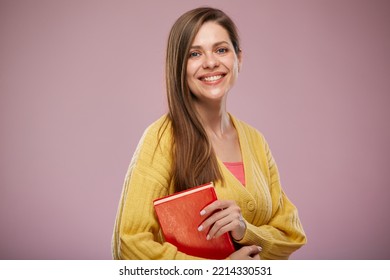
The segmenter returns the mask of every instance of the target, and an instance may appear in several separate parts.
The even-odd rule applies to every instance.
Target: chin
[[[206,100],[215,101],[219,101],[223,99],[227,96],[228,92],[229,91],[225,88],[216,88],[212,89],[208,88],[202,88],[198,87],[195,91],[191,91],[193,95],[196,99],[206,101]]]
[[[203,94],[201,95],[201,99],[205,101],[211,101],[213,102],[222,101],[226,95],[225,93],[219,93],[215,94]]]

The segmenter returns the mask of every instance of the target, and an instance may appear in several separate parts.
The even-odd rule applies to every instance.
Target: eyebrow
[[[224,44],[230,45],[229,42],[225,41],[219,41],[221,42],[217,42],[213,44],[213,47],[215,47],[219,45]],[[202,49],[202,46],[196,45],[195,46],[191,46],[190,49]]]

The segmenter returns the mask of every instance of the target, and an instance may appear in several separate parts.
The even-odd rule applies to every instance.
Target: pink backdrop
[[[279,166],[285,191],[298,208],[308,239],[308,244],[293,255],[292,259],[389,259],[390,239],[389,210],[390,125],[390,2],[385,0],[281,1],[183,1],[179,0],[161,1],[42,1],[0,0],[0,259],[110,259],[111,235],[125,172],[144,128],[166,111],[163,74],[165,45],[168,32],[175,19],[186,10],[205,4],[221,8],[231,15],[240,29],[244,54],[244,64],[238,83],[232,92],[228,106],[233,114],[258,128],[267,137]]]

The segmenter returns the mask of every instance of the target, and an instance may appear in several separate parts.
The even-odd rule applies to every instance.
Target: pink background
[[[308,244],[293,255],[291,259],[390,259],[389,189],[390,145],[390,2],[385,0],[281,1],[149,1],[42,1],[0,0],[0,259],[110,259],[111,236],[124,176],[138,140],[146,126],[166,111],[163,71],[166,39],[171,25],[184,11],[206,4],[223,9],[234,19],[240,30],[244,55],[244,65],[237,84],[230,94],[229,111],[259,129],[267,138],[280,169],[283,186],[290,199],[297,205],[308,239]]]

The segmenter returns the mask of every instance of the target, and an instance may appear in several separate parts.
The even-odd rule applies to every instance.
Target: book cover
[[[219,237],[208,240],[206,238],[209,227],[199,233],[198,228],[205,219],[199,213],[205,207],[217,199],[213,184],[207,184],[191,188],[153,201],[155,210],[164,236],[165,240],[176,246],[178,250],[189,255],[210,259],[225,259],[236,250],[228,232]]]

